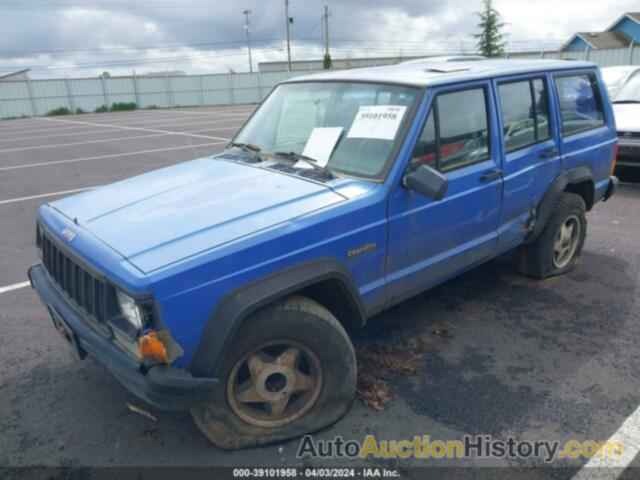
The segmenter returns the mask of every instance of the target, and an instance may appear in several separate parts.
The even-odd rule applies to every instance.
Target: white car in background
[[[606,67],[601,69],[603,80],[607,87],[610,98],[613,100],[616,95],[623,86],[633,77],[640,74],[640,66],[615,66],[611,67]]]
[[[640,74],[634,74],[617,92],[612,98],[612,103],[618,135],[619,151],[618,149],[617,166],[633,167],[640,167]]]

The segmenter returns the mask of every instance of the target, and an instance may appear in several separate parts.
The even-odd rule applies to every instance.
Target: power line
[[[212,46],[222,46],[244,44],[242,39],[237,41],[215,42],[211,42],[187,44],[170,44],[147,46],[106,47],[82,49],[64,49],[42,50],[13,50],[15,51],[0,50],[0,55],[6,54],[17,55],[31,54],[82,53],[105,53],[132,50],[159,50],[173,48],[194,48]],[[264,43],[281,41],[281,38],[271,38],[267,39],[254,39],[253,42]]]
[[[25,50],[0,50],[0,55],[25,55],[75,53],[106,53],[128,51],[141,51],[185,48],[220,47],[241,45],[245,41],[240,40],[236,41],[174,44],[150,45],[145,46],[135,45],[123,47],[109,47],[78,49]],[[389,39],[379,40],[359,38],[332,37],[333,41],[346,44],[387,45],[391,44],[406,45],[424,45],[426,40],[405,40]],[[427,33],[428,40],[435,39],[449,40],[453,39],[475,41],[471,35],[439,35]],[[566,39],[561,39],[541,42],[536,40],[519,39],[509,41],[510,44],[530,44],[551,46]],[[252,39],[251,43],[273,43],[280,42],[282,38],[266,38],[262,39]],[[303,42],[316,42],[317,38],[307,37],[293,37],[292,40]],[[314,31],[324,20],[320,20],[309,32]]]
[[[131,10],[149,7],[165,9],[205,8],[207,9],[216,8],[243,7],[247,5],[268,5],[277,3],[277,0],[248,0],[240,2],[211,3],[197,2],[160,2],[156,1],[146,2],[141,1],[133,2],[125,2],[121,1],[109,2],[94,2],[89,4],[82,2],[72,2],[66,1],[46,4],[0,3],[0,10],[34,11],[49,11],[64,10],[72,8],[91,10],[102,10],[106,9],[111,10],[115,8],[125,8]]]

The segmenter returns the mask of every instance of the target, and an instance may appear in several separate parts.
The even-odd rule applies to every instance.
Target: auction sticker
[[[391,105],[385,105],[381,106],[361,106],[355,118],[347,135],[348,138],[357,138],[374,139],[393,140],[396,134],[405,112],[407,106]]]

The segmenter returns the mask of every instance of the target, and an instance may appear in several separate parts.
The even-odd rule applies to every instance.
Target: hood
[[[345,197],[336,193],[328,187],[305,179],[251,166],[210,157],[169,167],[60,200],[49,204],[54,208],[90,232],[119,253],[140,270],[145,273],[204,251],[214,248],[336,203],[344,201]]]
[[[617,132],[640,132],[640,104],[635,104],[631,103],[627,104],[622,103],[618,104],[613,103],[613,107]]]

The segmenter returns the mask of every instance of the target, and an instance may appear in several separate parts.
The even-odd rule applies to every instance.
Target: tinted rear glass
[[[564,135],[568,135],[598,127],[604,125],[604,119],[602,105],[595,75],[591,74],[576,75],[556,77],[555,82],[561,109],[562,123]]]

